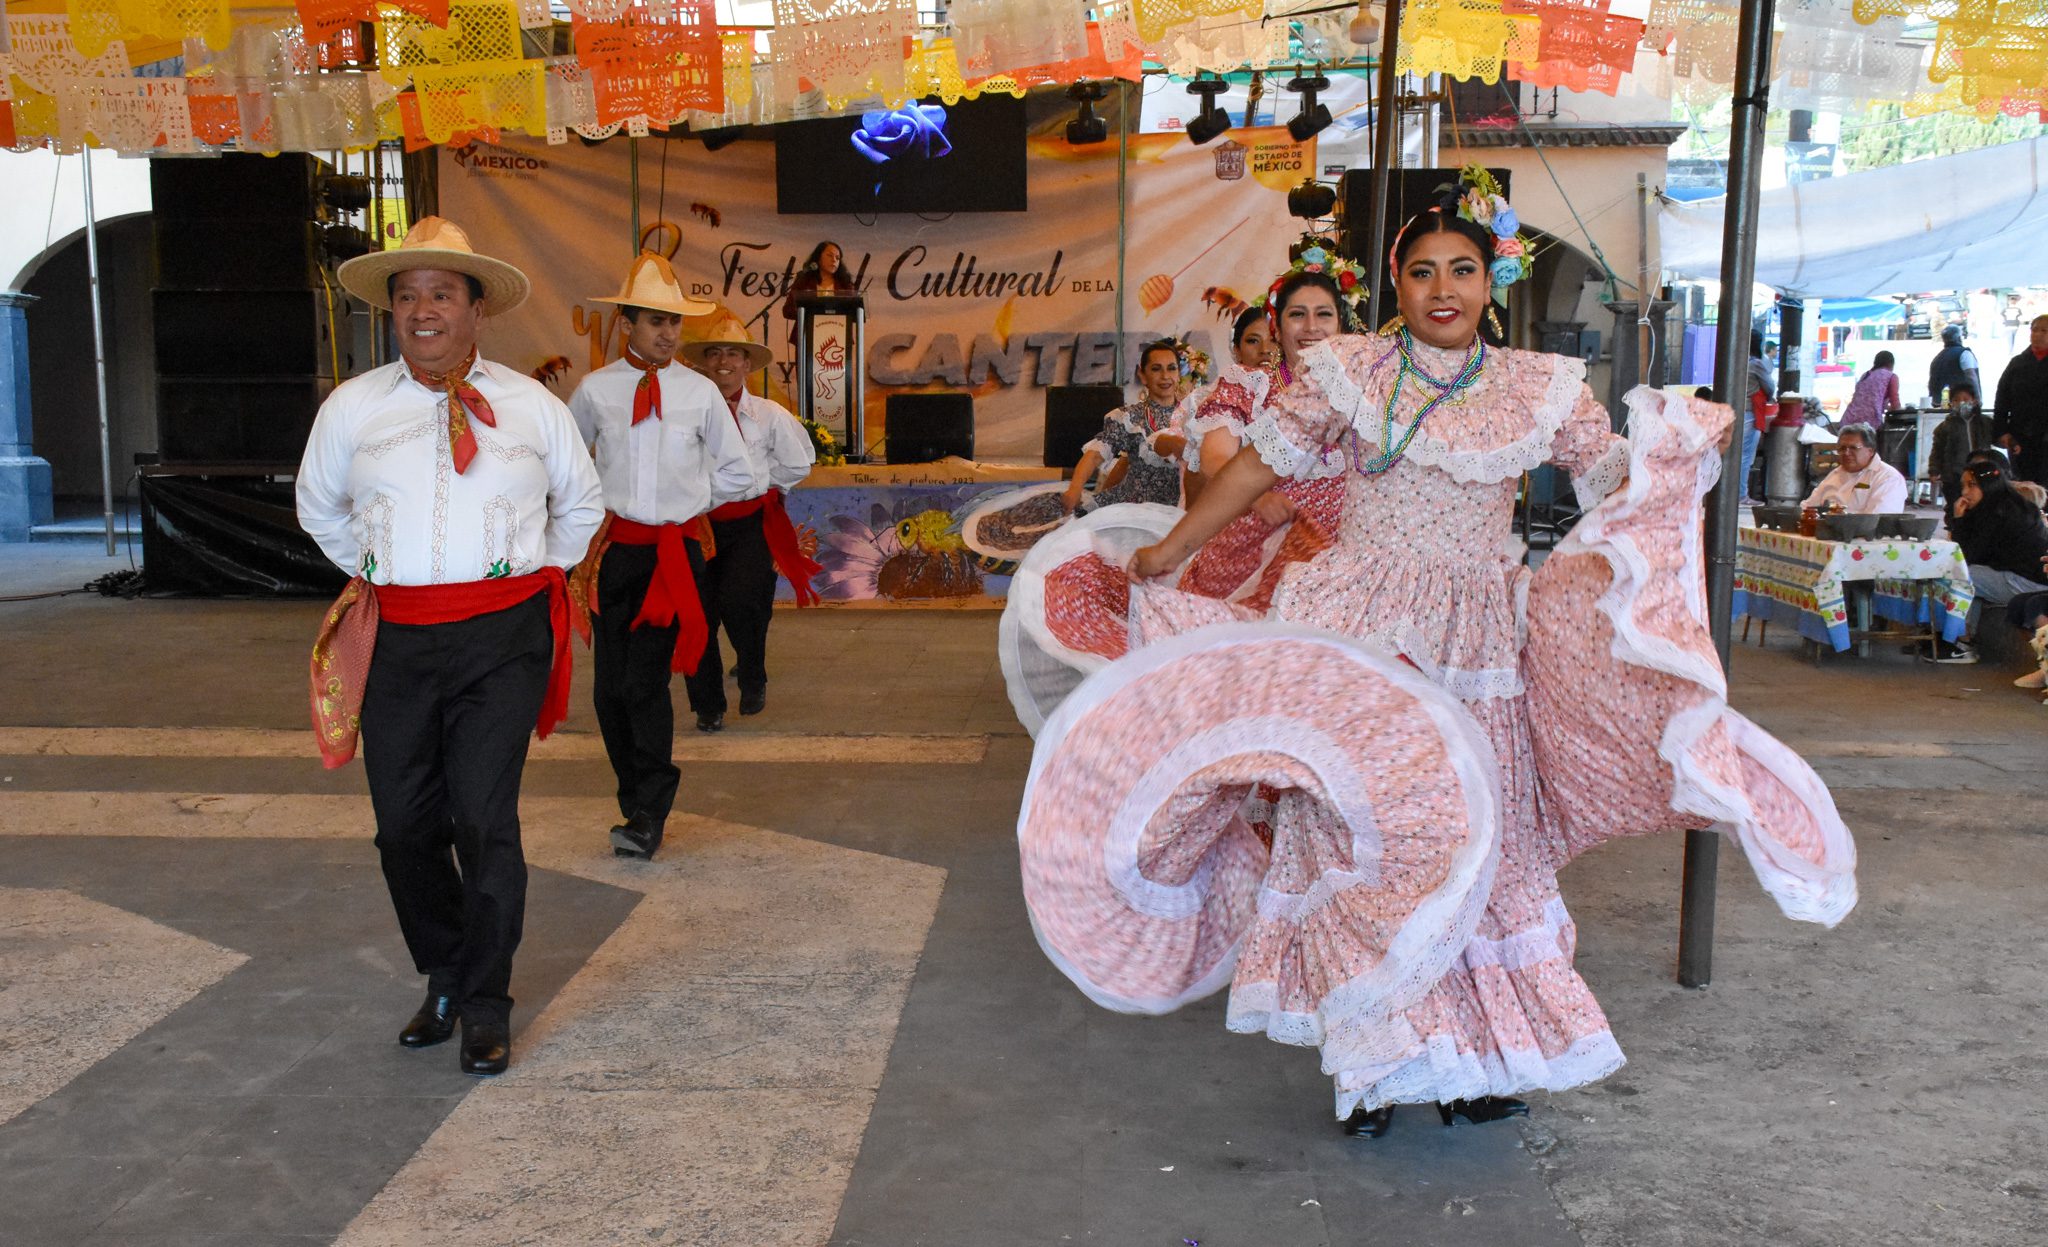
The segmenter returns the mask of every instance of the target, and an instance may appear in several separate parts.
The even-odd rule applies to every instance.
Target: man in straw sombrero
[[[786,408],[746,389],[748,378],[768,364],[770,351],[752,341],[742,323],[727,317],[704,338],[684,345],[684,357],[711,379],[744,439],[752,468],[751,481],[741,490],[724,494],[710,516],[715,552],[707,567],[710,625],[705,662],[689,682],[691,702],[701,721],[720,722],[727,705],[717,633],[722,625],[734,651],[740,715],[754,715],[766,708],[765,650],[778,574],[790,581],[799,605],[815,603],[819,596],[810,582],[823,568],[804,554],[784,504],[785,493],[808,477],[817,455],[808,432]]]
[[[661,842],[681,775],[675,763],[671,672],[696,672],[708,633],[703,592],[705,519],[718,493],[744,489],[753,478],[744,443],[711,382],[673,361],[684,317],[708,313],[713,305],[686,297],[666,259],[645,252],[635,259],[618,293],[591,301],[620,306],[627,337],[622,358],[586,376],[568,402],[585,442],[592,445],[609,515],[581,575],[591,578],[595,667],[594,706],[607,753],[616,777],[622,823],[609,832],[615,855],[652,859]]]
[[[461,1025],[460,1069],[474,1075],[497,1075],[510,1063],[511,962],[521,935],[527,880],[517,809],[530,732],[545,736],[566,715],[570,664],[565,569],[581,558],[603,515],[598,479],[567,407],[532,378],[480,357],[476,341],[486,316],[507,312],[527,298],[528,279],[509,263],[478,254],[457,226],[431,216],[414,226],[398,248],[351,259],[336,274],[350,294],[388,312],[402,359],[340,384],[319,409],[296,480],[300,524],[352,579],[325,620],[311,663],[313,716],[326,765],[342,766],[354,753],[360,728],[382,866],[408,949],[427,982],[427,999],[398,1036],[409,1049],[440,1044]]]

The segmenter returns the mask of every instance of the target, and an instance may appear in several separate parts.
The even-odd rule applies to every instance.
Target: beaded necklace
[[[1412,354],[1413,338],[1404,326],[1398,333],[1397,346],[1399,365],[1388,395],[1383,415],[1379,454],[1369,457],[1365,455],[1355,426],[1351,431],[1350,457],[1354,468],[1361,476],[1377,475],[1390,469],[1400,461],[1409,445],[1431,414],[1446,401],[1475,384],[1484,366],[1487,350],[1483,337],[1476,339],[1474,348],[1454,376],[1447,381],[1433,377],[1415,361]],[[1411,375],[1436,391],[1422,406],[1397,444],[1392,444],[1396,408],[1404,381]]]

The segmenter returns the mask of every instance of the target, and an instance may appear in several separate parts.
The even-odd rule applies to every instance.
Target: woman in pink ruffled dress
[[[1726,408],[1640,389],[1630,396],[1631,437],[1616,436],[1575,359],[1499,348],[1481,337],[1490,291],[1524,274],[1526,246],[1504,201],[1473,171],[1462,195],[1414,218],[1396,239],[1393,273],[1404,326],[1384,335],[1334,337],[1304,353],[1298,377],[1266,406],[1237,454],[1168,535],[1133,557],[1132,650],[1073,689],[1040,730],[1019,826],[1024,889],[1040,946],[1093,1000],[1120,1011],[1164,1012],[1228,986],[1228,1027],[1318,1049],[1350,1134],[1382,1134],[1397,1103],[1437,1103],[1444,1120],[1490,1121],[1527,1111],[1518,1095],[1590,1083],[1624,1062],[1601,1008],[1573,966],[1576,930],[1559,894],[1556,873],[1579,852],[1614,836],[1710,826],[1739,840],[1761,882],[1789,916],[1834,925],[1855,902],[1854,846],[1823,785],[1796,755],[1727,707],[1725,679],[1706,630],[1698,500],[1715,479],[1731,420]],[[1330,550],[1288,568],[1266,613],[1169,587],[1181,563],[1283,480],[1310,477],[1341,464],[1344,495]],[[1571,471],[1587,516],[1532,577],[1509,524],[1520,475],[1547,460]]]

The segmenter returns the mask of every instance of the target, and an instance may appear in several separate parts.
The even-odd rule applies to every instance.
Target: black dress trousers
[[[707,617],[711,626],[705,661],[711,670],[722,673],[725,668],[717,637],[721,626],[734,651],[738,686],[743,694],[766,689],[765,653],[778,574],[765,538],[761,512],[728,521],[712,520],[716,555],[708,564],[708,595]],[[722,712],[726,704],[722,680],[717,684],[715,706]]]
[[[522,770],[552,667],[553,641],[546,593],[514,606],[458,622],[430,625],[380,624],[361,711],[363,760],[377,825],[376,846],[408,950],[432,992],[453,996],[465,1020],[507,1022],[512,959],[522,933],[527,878],[518,813]]]
[[[644,813],[660,825],[672,810],[681,772],[674,763],[674,716],[670,685],[678,626],[631,625],[641,608],[656,568],[656,546],[615,544],[608,545],[598,575],[598,611],[592,621],[594,656],[594,707],[602,738],[618,783],[617,794],[622,818]],[[705,598],[704,563],[698,541],[683,540],[701,605]]]

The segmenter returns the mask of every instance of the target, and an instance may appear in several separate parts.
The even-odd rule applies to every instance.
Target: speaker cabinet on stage
[[[950,455],[971,460],[974,456],[974,424],[972,395],[960,392],[890,394],[885,401],[885,455],[887,464],[932,462]]]
[[[1123,388],[1115,385],[1050,386],[1046,391],[1043,466],[1071,469],[1078,464],[1083,446],[1101,432],[1105,416],[1125,403]]]
[[[150,162],[157,282],[153,291],[159,449],[163,464],[269,465],[288,471],[300,458],[316,409],[338,379],[352,371],[347,296],[324,281],[321,227],[332,217],[320,194],[326,164],[302,152],[271,157],[237,153],[206,160],[159,160]]]
[[[268,464],[289,467],[300,459],[316,411],[334,385],[330,379],[314,376],[254,378],[162,378],[157,385],[161,459],[168,464]]]
[[[1391,181],[1391,201],[1386,210],[1385,246],[1391,247],[1396,234],[1404,222],[1436,201],[1438,188],[1458,181],[1460,170],[1452,168],[1394,169]],[[1344,209],[1344,228],[1339,238],[1339,251],[1347,258],[1363,262],[1373,207],[1373,170],[1355,169],[1345,172],[1339,186]],[[1501,186],[1504,194],[1512,201],[1510,172],[1500,167],[1488,169]]]
[[[228,375],[262,377],[319,374],[333,379],[335,359],[326,293],[318,290],[159,290],[153,292],[158,376],[162,378]]]

